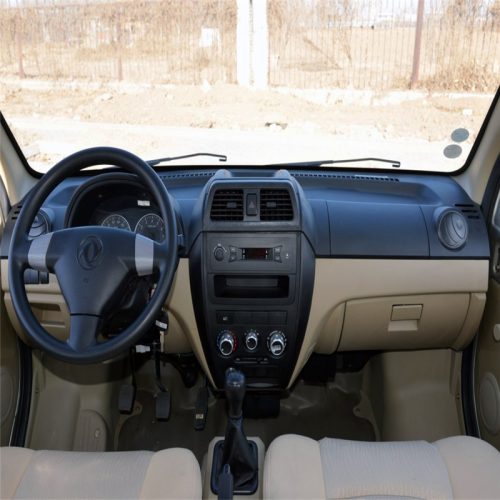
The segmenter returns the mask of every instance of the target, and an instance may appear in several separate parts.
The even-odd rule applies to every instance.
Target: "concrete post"
[[[250,57],[251,53],[250,46],[250,0],[237,0],[237,82],[240,86],[249,87],[250,85]]]
[[[253,8],[253,64],[254,86],[258,89],[267,89],[268,84],[269,64],[269,41],[267,15],[267,0],[253,0],[252,4]]]
[[[419,0],[418,3],[417,16],[416,29],[414,51],[412,73],[410,87],[412,90],[417,88],[419,79],[419,75],[421,52],[422,32],[423,28],[424,10],[424,0]]]

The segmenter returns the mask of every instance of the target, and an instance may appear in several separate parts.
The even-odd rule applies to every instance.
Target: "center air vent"
[[[260,191],[260,217],[261,221],[280,221],[293,220],[293,209],[291,201],[290,194],[287,190],[276,190],[266,189]]]
[[[217,190],[214,195],[210,215],[211,219],[215,221],[242,221],[244,216],[243,205],[243,190]]]

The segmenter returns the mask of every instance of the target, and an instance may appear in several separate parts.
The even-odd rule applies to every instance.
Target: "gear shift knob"
[[[246,389],[246,382],[244,374],[240,371],[231,369],[226,372],[225,393],[228,404],[229,419],[235,420],[242,417],[242,407]]]

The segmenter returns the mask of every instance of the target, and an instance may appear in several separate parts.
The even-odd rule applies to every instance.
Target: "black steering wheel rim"
[[[154,170],[140,158],[124,150],[107,147],[100,147],[83,150],[67,157],[47,172],[26,197],[12,233],[9,254],[9,285],[13,306],[19,320],[29,339],[42,350],[59,360],[75,364],[88,364],[101,362],[116,356],[138,342],[154,322],[166,300],[172,284],[178,262],[177,245],[177,231],[175,211],[164,185]],[[162,217],[165,222],[164,258],[158,264],[159,276],[155,292],[148,304],[140,314],[126,329],[113,339],[90,346],[83,350],[75,350],[68,343],[56,339],[43,328],[32,312],[24,285],[24,270],[29,267],[22,255],[30,241],[28,235],[32,222],[43,203],[54,189],[67,178],[78,173],[83,169],[99,165],[111,165],[120,167],[129,172],[136,175],[156,200]],[[92,233],[92,226],[88,226],[88,233]]]

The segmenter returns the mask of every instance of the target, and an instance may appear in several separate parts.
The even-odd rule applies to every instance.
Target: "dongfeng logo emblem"
[[[87,237],[80,243],[77,254],[77,259],[79,263],[82,268],[87,270],[91,270],[97,267],[100,263],[102,259],[103,255],[103,243],[98,237],[94,236]]]

